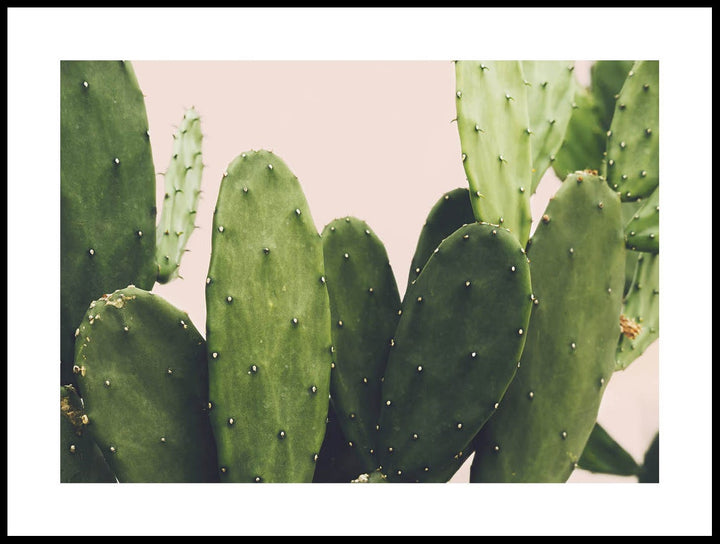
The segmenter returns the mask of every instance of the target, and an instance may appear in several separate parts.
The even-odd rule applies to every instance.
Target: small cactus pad
[[[509,229],[524,247],[529,236],[531,224],[530,198],[532,182],[531,128],[528,111],[527,84],[524,79],[521,61],[456,61],[456,95],[457,121],[464,168],[468,179],[472,206],[477,220],[500,225]]]
[[[74,332],[91,302],[106,293],[130,283],[149,290],[156,279],[154,230],[156,215],[155,175],[148,133],[148,125],[143,96],[130,63],[117,61],[62,61],[60,65],[61,181],[60,263],[61,283],[61,384],[73,383]]]
[[[634,258],[636,265],[632,280],[624,297],[620,324],[621,330],[617,347],[615,370],[622,370],[626,368],[650,346],[653,342],[659,338],[659,254],[627,250],[630,264]]]
[[[202,135],[199,116],[195,108],[189,108],[185,113],[179,127],[174,135],[172,154],[168,167],[164,175],[165,192],[160,219],[156,231],[156,259],[158,270],[157,282],[166,283],[179,276],[179,267],[189,239],[195,228],[195,221],[203,171],[202,152]]]
[[[446,193],[433,205],[421,230],[413,257],[412,257],[407,286],[410,286],[421,272],[423,267],[434,251],[445,238],[464,225],[476,222],[471,205],[468,187],[454,189]]]
[[[81,400],[73,386],[61,386],[60,409],[61,413],[60,432],[60,483],[115,483],[116,479],[104,459],[101,451],[86,431],[86,420]]]
[[[207,317],[206,322],[210,377],[211,420],[217,441],[221,482],[311,482],[315,469],[315,460],[323,441],[328,410],[332,352],[330,307],[324,269],[322,242],[298,179],[278,156],[268,150],[244,152],[231,162],[222,180],[213,222],[212,249],[206,288]]]
[[[592,431],[581,456],[578,462],[578,468],[596,473],[611,474],[625,476],[633,476],[638,473],[639,467],[634,459],[600,424],[596,423]]]
[[[573,101],[576,89],[576,79],[574,73],[574,63],[570,61],[522,61],[522,68],[527,87],[529,123],[531,131],[532,167],[532,192],[534,193],[541,179],[554,159],[563,141],[573,110]]]
[[[636,61],[628,75],[617,99],[607,142],[606,178],[610,186],[619,192],[623,201],[648,197],[655,189],[659,183],[659,61]]]
[[[443,241],[432,255],[403,301],[402,315],[394,339],[382,387],[382,409],[379,425],[379,465],[391,481],[445,482],[459,466],[458,461],[476,433],[495,411],[516,371],[525,340],[532,304],[529,265],[524,251],[513,234],[504,228],[484,223],[472,223],[457,230]]]
[[[624,205],[632,205],[639,201],[639,205],[635,210],[632,216],[626,223],[625,229],[626,245],[628,249],[652,253],[659,253],[659,186],[645,199],[630,203],[624,203]]]
[[[475,455],[471,469],[471,482],[562,482],[567,480],[580,456],[595,423],[602,395],[614,368],[620,310],[625,271],[625,251],[622,230],[622,215],[619,197],[599,176],[579,171],[567,177],[547,207],[528,248],[534,295],[534,302],[525,346],[517,373],[497,411],[475,438]]]
[[[217,463],[208,414],[208,380],[205,342],[186,314],[158,296],[130,285],[105,296],[91,304],[79,327],[76,345],[76,369],[88,419],[88,428],[120,483],[212,482],[217,480]]]
[[[394,275],[383,243],[364,221],[351,217],[331,221],[322,232],[324,259],[332,321],[332,341],[335,350],[330,384],[331,402],[345,437],[366,463],[365,471],[375,469],[376,461],[370,452],[376,449],[376,428],[381,406],[381,379],[385,370],[393,336],[400,318],[401,303]]]
[[[312,483],[348,483],[360,474],[367,471],[367,462],[362,460],[358,453],[359,451],[355,444],[348,440],[343,433],[331,402],[329,410],[325,436],[319,452]]]

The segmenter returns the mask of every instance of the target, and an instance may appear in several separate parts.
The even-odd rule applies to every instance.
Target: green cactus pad
[[[312,483],[348,483],[362,473],[367,471],[366,464],[358,454],[358,448],[345,437],[331,403],[329,410],[325,436],[318,457]]]
[[[407,286],[410,286],[421,272],[423,267],[434,251],[445,238],[464,225],[476,222],[471,205],[468,187],[454,189],[446,193],[433,205],[421,230],[413,257],[412,257]]]
[[[332,321],[332,340],[335,351],[334,365],[331,375],[331,403],[345,437],[366,465],[362,472],[372,470],[378,466],[374,454],[376,448],[376,428],[381,406],[381,379],[384,373],[392,339],[400,317],[401,302],[393,272],[383,243],[364,221],[351,217],[331,221],[322,232],[323,250]]]
[[[596,423],[592,431],[581,456],[578,462],[578,468],[592,472],[625,476],[635,476],[640,468],[634,459],[600,424]]]
[[[532,303],[532,294],[527,256],[513,234],[501,227],[484,223],[472,223],[457,230],[443,241],[432,255],[403,301],[403,310],[389,358],[382,389],[382,410],[379,425],[379,460],[383,472],[392,481],[445,482],[465,459],[462,453],[477,432],[495,411],[516,371],[525,340]]]
[[[60,406],[61,410],[60,435],[60,483],[115,483],[116,479],[106,462],[99,448],[86,431],[86,421],[82,401],[72,385],[61,386]]]
[[[628,249],[652,253],[659,253],[659,185],[647,199],[642,199],[639,205],[625,227],[626,245]],[[624,205],[636,203],[624,203]]]
[[[323,261],[322,242],[298,179],[278,156],[266,150],[244,152],[231,162],[222,180],[213,222],[212,252],[206,286],[207,328],[210,374],[211,419],[218,446],[221,482],[311,482],[315,469],[315,459],[322,445],[328,411],[331,364],[333,360],[331,333],[331,315]]]
[[[204,340],[186,314],[158,296],[129,285],[92,303],[78,329],[76,345],[76,368],[87,415],[89,419],[88,428],[120,483],[210,482],[217,480],[217,462],[208,414],[208,383],[206,346]]]
[[[607,142],[606,178],[609,185],[619,192],[623,201],[649,197],[659,184],[659,61],[636,61],[628,75],[618,96]]]
[[[475,455],[471,469],[471,482],[565,482],[570,475],[582,452],[595,423],[602,395],[614,368],[625,267],[625,254],[621,205],[618,195],[597,175],[580,172],[567,177],[547,207],[528,248],[535,301],[519,370],[497,411],[474,440]]]
[[[622,370],[626,368],[638,357],[655,341],[659,338],[659,254],[653,254],[645,252],[637,252],[628,250],[628,258],[637,262],[633,278],[623,300],[622,315],[622,330],[617,344],[616,363],[615,370]]]
[[[60,65],[61,181],[60,264],[61,286],[61,384],[75,383],[72,372],[74,349],[74,333],[91,301],[118,288],[131,284],[150,290],[156,279],[154,231],[156,214],[155,175],[148,133],[148,125],[143,96],[130,63],[117,61],[62,61]]]
[[[574,75],[574,63],[570,61],[556,61],[522,61],[522,69],[527,85],[529,124],[531,129],[532,169],[532,192],[534,193],[541,179],[551,164],[563,142],[566,131],[573,112],[574,98],[576,90],[576,79]]]
[[[160,219],[156,229],[156,259],[158,270],[157,282],[164,284],[179,276],[179,267],[189,239],[195,228],[195,220],[200,193],[203,168],[202,155],[202,134],[199,114],[194,108],[190,108],[185,113],[179,127],[174,135],[172,154],[168,167],[164,175],[165,193]]]
[[[528,84],[524,78],[521,61],[456,61],[456,96],[457,122],[465,172],[469,183],[471,202],[476,220],[501,225],[511,230],[523,246],[528,239],[531,225],[530,196],[532,185],[531,129],[528,111],[527,88]]]

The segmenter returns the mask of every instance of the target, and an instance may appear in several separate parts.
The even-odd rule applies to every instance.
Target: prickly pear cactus
[[[107,464],[99,448],[85,430],[88,421],[82,405],[82,401],[73,386],[61,386],[60,407],[61,416],[60,427],[60,483],[115,483],[116,479]]]
[[[433,205],[421,230],[411,263],[407,285],[409,287],[421,272],[423,267],[434,251],[444,239],[464,225],[476,222],[471,205],[468,187],[460,187],[447,192]]]
[[[365,468],[354,475],[376,469],[376,428],[381,406],[381,379],[384,373],[390,349],[390,343],[400,318],[401,301],[393,272],[383,243],[365,222],[353,217],[347,217],[330,222],[322,232],[323,250],[332,321],[332,338],[335,354],[330,386],[332,406],[349,447],[355,449]]]
[[[429,259],[403,301],[403,311],[394,339],[382,387],[382,410],[379,423],[379,459],[382,471],[392,481],[423,482],[444,481],[452,475],[446,467],[457,468],[458,459],[475,434],[495,411],[516,371],[525,340],[532,302],[528,259],[513,234],[501,227],[484,223],[472,223],[457,230],[443,241]]]
[[[456,61],[456,97],[457,119],[464,168],[468,179],[472,207],[476,220],[501,225],[509,229],[524,246],[529,237],[531,224],[530,197],[532,186],[531,126],[528,111],[527,87],[521,61]]]
[[[148,132],[148,125],[143,96],[130,63],[118,61],[62,61],[60,65],[61,181],[60,263],[61,281],[61,384],[73,383],[74,332],[91,301],[108,292],[131,283],[149,290],[155,282],[155,220],[156,216],[155,175]]]
[[[659,184],[659,61],[636,61],[628,75],[617,98],[608,137],[607,146],[606,178],[611,187],[619,192],[623,201],[632,201],[650,196]]]
[[[574,75],[574,63],[570,61],[556,61],[522,61],[522,68],[527,88],[529,123],[531,130],[532,170],[532,192],[534,193],[542,178],[554,159],[563,141],[573,110],[573,101],[576,90],[576,79]]]
[[[315,461],[322,444],[328,411],[330,375],[332,362],[331,317],[323,260],[322,242],[297,178],[280,158],[271,152],[262,150],[243,153],[231,162],[222,180],[213,222],[212,249],[206,288],[207,319],[206,326],[210,373],[211,420],[217,441],[221,482],[311,482],[315,469]]]
[[[217,460],[208,415],[208,380],[205,342],[186,314],[158,296],[130,285],[105,296],[91,304],[77,331],[75,366],[88,420],[87,427],[120,482],[143,483],[174,482],[211,482],[217,480]]]
[[[156,229],[156,258],[158,270],[157,282],[166,283],[179,276],[179,267],[189,239],[195,228],[195,220],[200,193],[203,168],[202,155],[202,137],[200,117],[195,108],[189,108],[185,113],[179,127],[174,135],[172,154],[168,167],[164,174],[165,194],[160,219]]]
[[[526,341],[518,372],[495,414],[474,439],[475,455],[471,469],[471,482],[565,482],[570,475],[582,452],[595,423],[602,395],[614,370],[625,270],[625,254],[621,205],[618,195],[608,187],[603,178],[587,172],[579,172],[566,178],[554,198],[550,201],[529,245],[528,254],[535,298]]]

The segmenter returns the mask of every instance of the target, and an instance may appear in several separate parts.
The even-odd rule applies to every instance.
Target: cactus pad
[[[315,462],[323,441],[328,410],[332,354],[330,306],[324,270],[322,243],[298,179],[278,156],[266,150],[243,152],[231,162],[222,180],[213,222],[212,252],[206,286],[207,319],[206,326],[209,357],[211,420],[217,442],[221,482],[312,482]]]

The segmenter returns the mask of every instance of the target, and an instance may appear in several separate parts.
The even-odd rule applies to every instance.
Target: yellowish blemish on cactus
[[[61,412],[70,422],[73,426],[76,435],[82,435],[82,429],[84,422],[83,418],[87,418],[79,410],[75,410],[70,403],[68,397],[61,397]]]
[[[625,315],[620,315],[620,327],[623,334],[630,339],[634,339],[638,336],[641,331],[642,327],[631,319],[626,317]]]
[[[131,300],[136,298],[136,296],[128,296],[123,294],[119,294],[117,298],[114,299],[110,298],[106,299],[106,305],[110,305],[115,307],[119,309],[124,306],[126,300]]]

